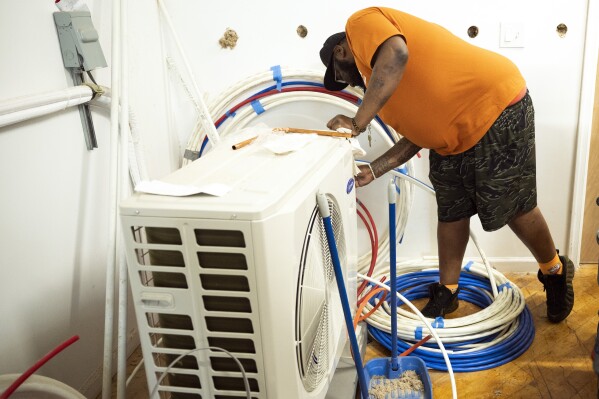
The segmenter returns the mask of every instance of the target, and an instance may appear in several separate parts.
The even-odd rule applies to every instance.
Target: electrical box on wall
[[[64,65],[67,68],[81,68],[86,71],[107,66],[99,41],[99,36],[92,23],[90,11],[72,11],[70,12],[54,12],[54,19],[58,34]]]

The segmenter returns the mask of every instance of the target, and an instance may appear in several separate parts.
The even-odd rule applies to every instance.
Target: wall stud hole
[[[297,34],[302,38],[304,38],[307,36],[308,32],[307,28],[303,25],[299,25],[296,30]]]
[[[467,33],[470,38],[474,38],[478,35],[479,31],[478,27],[476,26],[470,26],[467,31]]]
[[[566,25],[562,23],[558,24],[556,30],[558,34],[558,35],[560,38],[564,38],[566,35],[568,29]]]

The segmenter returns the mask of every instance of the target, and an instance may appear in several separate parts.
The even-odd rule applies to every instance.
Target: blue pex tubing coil
[[[445,346],[454,371],[459,372],[479,371],[496,367],[514,360],[527,350],[533,342],[535,331],[531,314],[518,287],[511,283],[500,273],[493,269],[497,285],[498,294],[494,300],[491,287],[485,266],[469,262],[462,270],[459,281],[460,288],[459,299],[477,305],[481,310],[469,316],[451,319],[437,318],[431,323]],[[416,266],[412,264],[405,264],[403,268],[398,267],[398,272],[396,289],[409,301],[428,296],[428,285],[439,281],[439,269],[430,269],[430,265]],[[398,309],[398,355],[408,349],[429,332],[420,319],[412,313],[403,309]],[[370,336],[391,351],[390,307],[387,299],[367,320]],[[427,343],[413,351],[411,356],[417,356],[426,362],[427,367],[437,370],[447,371],[447,367],[437,344],[431,338]],[[382,299],[382,293],[373,297],[364,309],[364,313],[368,312]],[[384,275],[380,275],[375,279],[379,279]]]

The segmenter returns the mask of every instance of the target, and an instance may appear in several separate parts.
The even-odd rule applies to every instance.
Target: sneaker
[[[444,317],[445,315],[454,311],[458,308],[458,300],[459,286],[455,293],[453,293],[447,288],[445,286],[438,283],[429,284],[429,291],[430,297],[429,301],[421,311],[424,316],[429,318]]]
[[[572,281],[574,276],[575,270],[574,265],[568,257],[564,256],[559,256],[563,269],[562,274],[558,275],[544,275],[539,269],[538,274],[538,279],[543,285],[546,293],[547,305],[547,317],[552,323],[557,323],[565,319],[570,313],[573,307],[574,301],[574,293]]]

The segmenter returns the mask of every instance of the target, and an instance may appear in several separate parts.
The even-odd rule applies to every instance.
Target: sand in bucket
[[[369,396],[374,399],[384,399],[392,397],[401,397],[410,394],[424,394],[424,385],[418,374],[413,370],[407,370],[401,374],[399,378],[390,379],[383,376],[375,376],[370,380]]]

